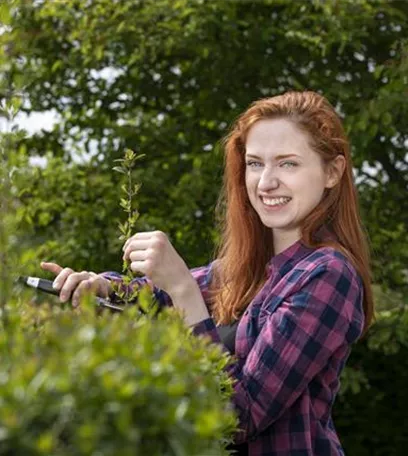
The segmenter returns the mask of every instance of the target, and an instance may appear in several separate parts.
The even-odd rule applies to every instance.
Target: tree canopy
[[[401,272],[408,256],[405,239],[408,211],[405,195],[407,180],[407,49],[407,22],[408,4],[404,1],[371,1],[295,2],[280,0],[218,2],[179,0],[112,1],[108,0],[25,1],[14,0],[0,10],[8,30],[1,35],[3,79],[24,88],[26,113],[54,110],[60,120],[48,131],[43,130],[21,143],[28,156],[49,156],[48,168],[39,172],[23,196],[27,216],[36,223],[31,242],[55,240],[61,248],[75,238],[68,260],[89,265],[90,257],[83,252],[105,252],[91,266],[106,268],[113,263],[117,246],[111,229],[116,217],[115,194],[119,178],[111,173],[112,162],[128,148],[147,154],[137,175],[143,186],[139,197],[141,229],[157,228],[169,232],[178,248],[192,264],[209,261],[216,236],[213,212],[221,184],[222,158],[220,142],[234,118],[254,100],[290,89],[309,89],[321,92],[333,103],[343,117],[353,145],[353,155],[367,228],[373,245],[376,280],[398,288],[405,283]],[[72,155],[84,151],[94,155],[89,164],[72,166]],[[92,242],[80,232],[94,233]]]

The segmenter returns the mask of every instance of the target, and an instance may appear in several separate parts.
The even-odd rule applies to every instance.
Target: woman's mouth
[[[281,196],[283,197],[272,197],[274,198],[268,197],[261,197],[261,200],[264,205],[265,206],[269,209],[270,208],[271,209],[275,208],[276,209],[280,208],[284,206],[293,199],[289,197],[285,197]]]

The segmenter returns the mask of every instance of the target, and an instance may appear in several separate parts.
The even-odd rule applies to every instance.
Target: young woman
[[[225,177],[223,199],[226,209],[222,240],[217,257],[210,265],[190,271],[163,232],[136,233],[124,245],[124,258],[130,261],[132,270],[145,274],[145,278],[133,280],[133,287],[149,282],[162,305],[172,305],[182,310],[186,321],[196,335],[206,335],[236,355],[236,361],[228,367],[229,374],[235,381],[233,401],[239,417],[239,431],[236,435],[234,448],[238,453],[253,456],[323,456],[344,454],[331,417],[331,411],[339,386],[340,373],[349,355],[351,346],[367,329],[373,317],[373,311],[368,252],[360,221],[356,192],[353,182],[349,144],[338,116],[325,98],[314,92],[289,92],[282,95],[257,101],[239,117],[225,141]],[[52,263],[43,263],[42,267],[57,274],[56,287],[61,289],[61,300],[67,300],[71,295],[75,305],[84,290],[92,285],[98,295],[106,297],[111,293],[111,280],[121,281],[118,273],[76,273]]]

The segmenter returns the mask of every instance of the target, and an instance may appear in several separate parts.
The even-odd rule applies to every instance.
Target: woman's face
[[[251,204],[259,216],[263,224],[273,230],[274,236],[281,236],[294,242],[300,238],[300,225],[302,221],[321,201],[325,188],[333,186],[333,182],[326,172],[320,157],[310,146],[308,142],[308,136],[292,122],[286,119],[265,119],[257,122],[252,126],[247,136],[245,161],[246,165],[246,188]]]

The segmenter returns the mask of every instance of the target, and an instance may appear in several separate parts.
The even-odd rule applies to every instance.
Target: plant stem
[[[134,231],[139,214],[137,210],[134,207],[134,197],[138,192],[140,186],[139,184],[133,185],[132,178],[132,173],[135,167],[135,162],[144,156],[142,155],[138,155],[133,151],[127,148],[123,159],[114,160],[121,164],[112,169],[126,176],[127,186],[123,184],[121,188],[124,195],[120,201],[120,205],[125,213],[127,214],[127,219],[123,224],[119,223],[119,227],[121,234],[119,238],[123,240],[129,239]],[[137,291],[131,294],[128,286],[134,277],[133,273],[129,266],[128,262],[124,261],[122,269],[125,276],[123,282],[126,288],[126,293],[121,293],[117,290],[115,290],[127,306],[137,295]]]

